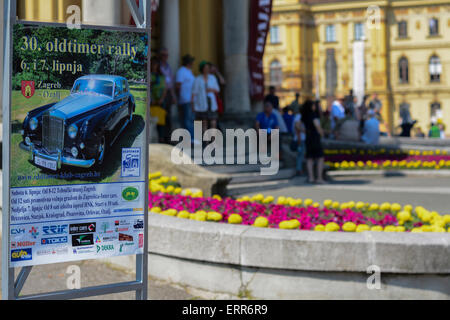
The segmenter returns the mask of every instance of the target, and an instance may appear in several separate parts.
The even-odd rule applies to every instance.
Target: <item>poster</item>
[[[145,179],[145,122],[147,106],[147,33],[138,31],[125,31],[90,29],[70,29],[63,27],[28,24],[15,24],[13,31],[13,47],[10,150],[10,267],[28,266],[127,255],[142,254],[144,245]]]

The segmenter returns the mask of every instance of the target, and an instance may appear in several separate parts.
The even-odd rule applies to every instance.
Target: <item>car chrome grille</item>
[[[42,139],[42,143],[44,148],[50,153],[57,153],[58,150],[62,150],[64,146],[64,120],[59,118],[47,115],[43,115]]]

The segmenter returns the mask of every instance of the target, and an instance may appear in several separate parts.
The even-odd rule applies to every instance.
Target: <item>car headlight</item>
[[[35,118],[31,118],[33,119],[30,119],[29,123],[29,127],[31,131],[35,131],[38,127],[38,120]]]
[[[77,135],[78,131],[78,127],[75,125],[71,125],[68,129],[68,134],[71,139],[75,139]]]
[[[79,153],[78,149],[75,147],[74,146],[71,150],[71,153],[74,158],[77,158]]]

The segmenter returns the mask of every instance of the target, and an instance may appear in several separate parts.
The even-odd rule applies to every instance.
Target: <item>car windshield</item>
[[[104,95],[110,97],[114,96],[113,95],[114,82],[110,81],[103,80],[87,79],[83,79],[81,80],[77,80],[72,90],[72,93],[93,94]]]

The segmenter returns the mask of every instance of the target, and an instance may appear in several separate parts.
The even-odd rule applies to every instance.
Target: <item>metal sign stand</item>
[[[12,63],[13,47],[12,42],[13,26],[17,20],[16,12],[17,8],[16,0],[4,0],[4,61],[3,84],[3,217],[2,232],[3,236],[2,243],[3,248],[2,255],[2,299],[7,300],[58,300],[83,298],[118,293],[136,291],[136,300],[147,300],[148,292],[148,197],[145,197],[144,224],[144,254],[136,254],[136,277],[135,281],[84,288],[77,290],[68,290],[24,296],[20,296],[21,291],[33,267],[22,267],[16,280],[14,269],[10,267],[9,259],[10,233],[10,219],[9,215],[10,205],[10,180],[9,176],[10,160],[10,133],[12,78]],[[151,0],[139,0],[139,8],[135,0],[126,0],[138,28],[147,30],[148,38],[148,61],[147,74],[150,74],[151,30]],[[145,177],[148,177],[148,160],[149,112],[146,112],[146,128],[144,152],[145,170]],[[148,84],[147,93],[150,97],[150,88]],[[148,179],[146,179],[146,190],[148,190]]]

